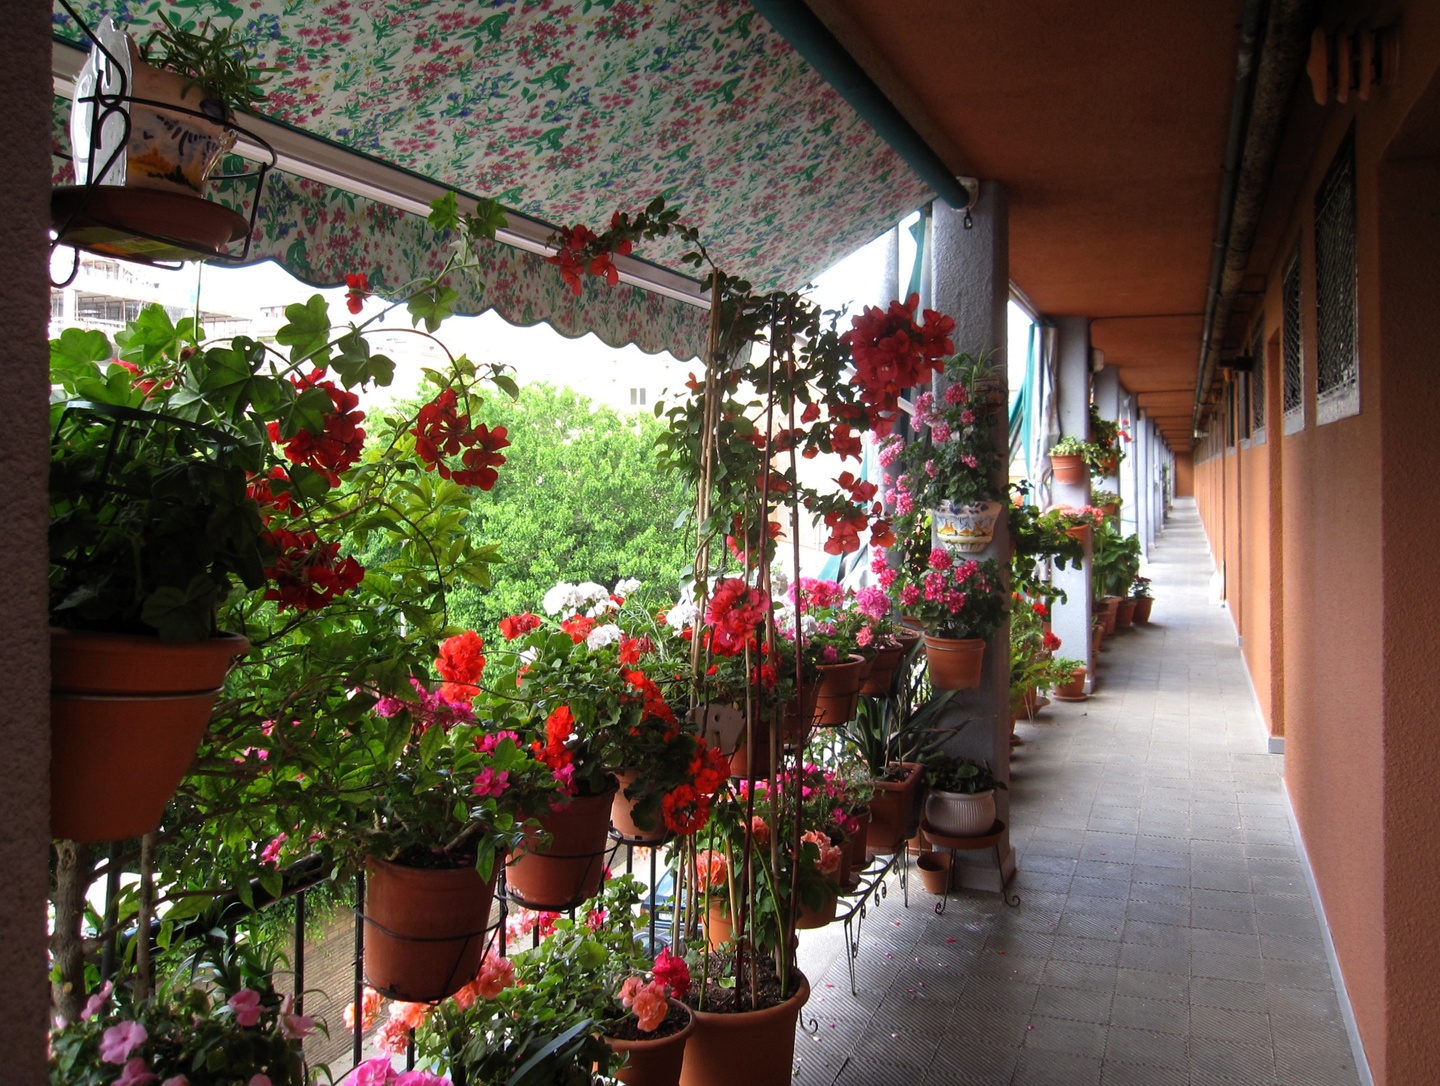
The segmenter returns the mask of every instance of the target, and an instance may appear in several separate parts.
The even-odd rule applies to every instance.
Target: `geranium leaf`
[[[285,314],[288,322],[278,330],[275,337],[277,343],[291,347],[290,358],[293,362],[308,360],[318,367],[328,365],[330,355],[329,342],[331,323],[328,313],[328,304],[321,295],[315,294],[304,304],[295,303],[286,307]]]

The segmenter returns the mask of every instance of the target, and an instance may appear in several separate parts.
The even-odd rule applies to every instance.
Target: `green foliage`
[[[1109,520],[1095,527],[1093,549],[1093,571],[1094,589],[1097,596],[1127,596],[1139,572],[1141,560],[1139,538],[1134,535],[1124,536]]]
[[[1007,789],[1005,783],[994,777],[988,763],[967,758],[940,755],[927,760],[925,774],[927,787],[935,791],[974,794],[995,789]]]
[[[499,480],[486,503],[470,515],[469,533],[497,546],[504,560],[497,582],[489,591],[461,587],[450,601],[457,621],[483,631],[493,630],[503,616],[532,609],[550,588],[560,581],[593,581],[612,586],[623,577],[673,589],[689,566],[689,534],[673,527],[692,504],[691,490],[683,479],[663,474],[655,462],[655,448],[664,425],[647,415],[624,417],[607,407],[595,406],[575,391],[539,384],[522,387],[518,400],[495,413],[515,437]]]
[[[184,76],[199,86],[206,96],[221,101],[228,107],[251,107],[264,100],[265,94],[260,88],[278,68],[259,67],[253,64],[256,54],[254,47],[240,37],[233,25],[215,29],[209,19],[197,28],[190,24],[174,21],[161,9],[159,15],[165,28],[153,31],[140,48],[142,58],[148,63]]]

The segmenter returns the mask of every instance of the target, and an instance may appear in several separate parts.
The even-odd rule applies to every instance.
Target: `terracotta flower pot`
[[[933,845],[921,829],[917,829],[915,834],[906,840],[906,848],[909,855],[918,856],[925,854],[933,850]]]
[[[810,993],[808,981],[797,971],[798,987],[784,1003],[760,1010],[725,1013],[695,1010],[695,1029],[687,1043],[680,1084],[686,1086],[788,1086],[792,1081],[796,1023]]]
[[[942,897],[947,892],[951,875],[951,853],[947,851],[929,851],[919,854],[916,863],[926,892]]]
[[[1082,667],[1074,670],[1067,682],[1057,684],[1053,691],[1053,696],[1061,700],[1070,701],[1076,701],[1085,700],[1087,696],[1084,690],[1084,684],[1087,673],[1086,669]]]
[[[534,834],[508,865],[506,873],[508,892],[527,908],[561,912],[594,896],[603,881],[611,809],[615,791],[613,787],[601,795],[574,798],[539,819],[542,832],[552,835],[550,846],[542,848]]]
[[[796,929],[817,929],[825,926],[834,921],[838,906],[838,893],[835,887],[827,887],[825,902],[819,908],[813,908],[802,901],[796,920]]]
[[[846,662],[819,665],[820,676],[817,682],[814,721],[815,725],[830,727],[844,725],[854,717],[866,666],[865,657],[852,654]]]
[[[732,920],[722,899],[717,897],[710,900],[705,917],[705,926],[707,949],[714,951],[733,942],[733,927]]]
[[[1123,598],[1118,601],[1116,612],[1116,629],[1128,629],[1132,627],[1136,610],[1136,601],[1132,598]]]
[[[657,819],[656,828],[648,830],[640,828],[633,819],[633,809],[636,803],[625,795],[625,790],[639,778],[639,772],[633,769],[615,770],[617,789],[611,806],[610,821],[614,829],[626,842],[652,844],[662,842],[668,834],[662,820]]]
[[[103,634],[51,629],[51,836],[82,841],[110,841],[139,836],[158,828],[165,807],[193,759],[232,660],[249,649],[245,638],[227,634],[195,643],[168,644],[146,636]]]
[[[1090,539],[1091,531],[1091,525],[1088,523],[1084,523],[1065,529],[1065,534],[1070,537],[1084,544]]]
[[[1153,597],[1135,597],[1135,603],[1134,622],[1141,624],[1148,624],[1150,620],[1151,611],[1153,604]]]
[[[845,847],[849,850],[852,875],[857,875],[868,866],[868,854],[867,841],[868,831],[871,821],[870,809],[866,807],[856,814],[856,818],[859,824],[856,832],[847,839]]]
[[[887,696],[893,684],[894,676],[905,654],[905,648],[901,643],[877,648],[871,663],[871,670],[860,686],[859,693],[863,696]]]
[[[1085,482],[1088,475],[1084,459],[1081,455],[1051,454],[1050,458],[1055,481],[1067,485],[1079,485]]]
[[[1104,624],[1104,632],[1107,637],[1115,635],[1118,613],[1119,597],[1108,596],[1101,599],[1101,607],[1096,611]]]
[[[940,638],[926,634],[925,639],[927,664],[932,685],[938,690],[961,690],[978,688],[982,682],[985,641],[979,638],[965,639]]]
[[[412,868],[372,858],[368,860],[364,907],[365,930],[364,973],[368,984],[387,997],[409,1002],[433,1002],[454,993],[476,977],[483,954],[498,865],[487,881],[472,867],[441,869]]]
[[[927,795],[925,803],[925,821],[937,833],[947,837],[964,837],[981,836],[989,832],[996,819],[996,801],[993,789],[973,794],[932,790]]]
[[[689,1020],[681,1030],[663,1037],[631,1040],[605,1036],[605,1043],[611,1050],[626,1055],[626,1062],[615,1074],[615,1078],[628,1086],[675,1086],[679,1083],[686,1046],[695,1026],[694,1012],[685,1007]],[[671,1006],[685,1006],[672,998]]]
[[[890,853],[896,851],[909,832],[913,819],[916,796],[920,786],[923,767],[920,763],[902,763],[908,772],[900,781],[880,781],[876,783],[876,792],[870,804],[871,822],[867,831],[866,842],[869,849],[876,852]]]

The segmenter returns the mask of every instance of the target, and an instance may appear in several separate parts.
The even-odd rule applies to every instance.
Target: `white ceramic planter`
[[[969,794],[930,790],[925,801],[925,820],[939,834],[952,837],[980,836],[990,831],[996,819],[996,803],[993,789],[981,793]]]

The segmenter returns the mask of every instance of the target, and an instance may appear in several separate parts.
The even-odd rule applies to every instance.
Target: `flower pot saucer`
[[[1005,831],[1006,825],[1003,821],[997,819],[987,834],[964,837],[954,837],[942,834],[932,828],[927,820],[922,820],[921,827],[927,839],[938,848],[956,851],[990,848],[997,845]]]
[[[163,190],[107,185],[54,187],[51,195],[51,219],[59,243],[112,257],[149,262],[225,257],[227,245],[244,238],[250,227],[247,219],[232,209],[197,196]]]
[[[1052,692],[1051,697],[1055,700],[1063,702],[1082,702],[1088,700],[1090,695],[1086,694],[1082,694],[1077,696],[1067,696]]]

